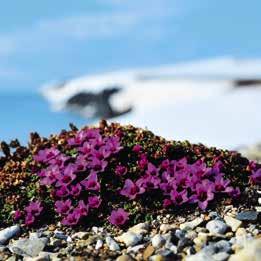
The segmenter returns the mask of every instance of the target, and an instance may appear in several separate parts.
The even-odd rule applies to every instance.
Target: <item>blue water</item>
[[[16,93],[11,91],[9,92],[2,92],[0,96],[1,97],[0,106],[0,118],[1,122],[0,127],[0,139],[8,141],[17,137],[24,144],[26,143],[29,137],[29,133],[35,131],[44,136],[48,136],[52,133],[56,133],[63,129],[68,129],[69,122],[73,122],[77,126],[83,126],[92,122],[81,118],[76,115],[64,112],[52,112],[49,107],[49,105],[38,93],[26,91]]]

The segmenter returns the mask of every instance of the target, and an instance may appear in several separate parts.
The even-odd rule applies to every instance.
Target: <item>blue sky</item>
[[[261,57],[260,16],[261,0],[244,1],[238,0],[202,0],[198,1],[192,0],[96,0],[89,1],[83,0],[73,1],[37,1],[33,0],[21,1],[9,1],[1,2],[0,17],[0,88],[16,89],[21,88],[36,89],[44,83],[53,80],[62,80],[88,73],[101,72],[132,67],[152,66],[162,64],[171,64],[177,62],[218,56],[253,57]]]

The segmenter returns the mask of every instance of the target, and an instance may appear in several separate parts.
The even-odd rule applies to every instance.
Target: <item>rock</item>
[[[95,226],[94,227],[93,225],[92,230],[95,234],[98,234],[99,230],[99,228]]]
[[[103,241],[100,239],[98,239],[95,246],[95,249],[98,250],[101,248],[102,248],[103,244]]]
[[[225,216],[224,219],[227,225],[231,227],[232,231],[234,232],[241,226],[242,222],[242,221],[239,220],[229,216]]]
[[[204,220],[203,218],[199,217],[195,219],[189,222],[188,222],[181,224],[180,225],[180,229],[188,230],[191,229],[191,230],[200,225]]]
[[[216,261],[226,261],[229,257],[230,255],[228,253],[224,252],[222,252],[212,255],[212,258]]]
[[[154,255],[150,257],[149,260],[150,261],[164,261],[165,259],[163,256],[159,255]]]
[[[231,245],[228,241],[224,240],[219,240],[221,241],[216,242],[214,245],[216,249],[216,252],[226,252],[226,253],[230,251],[231,249]]]
[[[231,238],[229,242],[234,245],[232,247],[233,250],[238,249],[245,247],[248,242],[253,240],[253,236],[252,238],[251,234],[247,234],[243,236],[239,236]]]
[[[187,237],[192,240],[193,240],[199,235],[193,230],[190,231],[189,230],[186,236]]]
[[[141,245],[137,245],[133,247],[128,247],[127,252],[128,253],[132,253],[130,252],[137,253],[141,250],[145,248],[145,245],[143,244],[139,244]]]
[[[38,256],[36,257],[26,257],[22,260],[25,261],[49,261],[54,259],[54,255],[55,256],[57,255],[52,253],[46,252],[40,252]]]
[[[257,261],[261,260],[261,239],[254,239],[256,240],[249,241],[245,247],[237,253],[231,256],[229,260],[230,261]]]
[[[245,236],[247,233],[245,229],[246,228],[238,228],[235,234],[237,238],[238,237]]]
[[[145,222],[146,223],[140,223],[128,229],[130,230],[127,230],[136,234],[143,234],[141,235],[148,233],[149,228],[149,224]]]
[[[78,233],[74,233],[71,237],[73,239],[77,239],[75,238],[82,239],[87,239],[89,235],[89,233],[87,232],[76,232]]]
[[[238,220],[245,221],[256,221],[258,217],[258,212],[256,211],[246,211],[238,213],[236,217]]]
[[[144,251],[143,254],[143,258],[144,260],[148,260],[149,257],[152,256],[155,250],[155,249],[152,245],[148,245]]]
[[[175,232],[175,236],[179,239],[181,239],[185,237],[186,233],[184,230],[180,230],[178,228]]]
[[[206,245],[208,237],[208,235],[204,233],[201,233],[197,236],[199,237],[197,237],[193,240],[195,244],[197,247],[197,249],[201,249],[204,245]]]
[[[183,237],[185,238],[180,239],[178,243],[178,251],[180,251],[186,247],[189,246],[193,245],[193,241],[190,239],[186,237]]]
[[[186,257],[186,259],[184,260],[189,261],[215,261],[212,257],[203,251],[198,252],[197,254]]]
[[[68,236],[64,234],[64,232],[56,230],[55,232],[54,230],[54,237],[58,239],[61,239],[66,241],[68,237]]]
[[[134,260],[131,256],[127,255],[125,255],[125,254],[120,256],[115,260],[118,261],[134,261]]]
[[[52,238],[50,240],[50,245],[54,247],[60,247],[64,246],[64,242],[66,241],[60,239]]]
[[[164,247],[167,249],[171,250],[174,254],[177,254],[178,250],[177,246],[176,246],[170,242],[167,242]]]
[[[166,233],[171,230],[175,229],[176,226],[175,225],[165,224],[161,224],[160,227],[160,231],[164,233]]]
[[[128,231],[129,232],[124,233],[120,236],[119,236],[116,238],[115,239],[120,242],[123,242],[127,247],[129,246],[133,246],[140,242],[142,238],[142,235],[136,234],[132,232]]]
[[[165,243],[165,238],[159,234],[158,234],[154,236],[151,241],[152,242],[152,246],[155,248],[159,248],[163,246]]]
[[[9,247],[10,251],[13,253],[26,257],[37,257],[39,254],[45,247],[48,241],[48,239],[46,238],[30,238],[28,239],[24,238],[13,242]]]
[[[210,233],[217,234],[224,234],[226,231],[228,227],[223,221],[217,220],[212,220],[207,223],[206,227],[209,231]]]
[[[4,229],[0,231],[0,244],[4,244],[8,242],[7,241],[19,234],[21,231],[20,226],[16,225],[9,227]]]
[[[91,245],[97,242],[98,238],[99,239],[101,238],[97,235],[92,235],[88,237],[85,241],[86,245]]]
[[[111,251],[116,251],[120,250],[120,248],[116,241],[109,236],[107,236],[105,240],[106,240],[106,243]]]

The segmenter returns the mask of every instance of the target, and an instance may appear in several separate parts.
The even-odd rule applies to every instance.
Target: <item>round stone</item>
[[[228,227],[223,221],[217,220],[212,220],[207,223],[206,228],[208,229],[210,233],[217,234],[224,234],[226,231]]]

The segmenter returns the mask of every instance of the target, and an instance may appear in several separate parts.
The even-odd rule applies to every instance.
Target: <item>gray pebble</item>
[[[254,211],[246,211],[238,213],[236,217],[238,220],[245,221],[256,221],[258,217],[258,212]]]
[[[224,234],[226,231],[228,227],[223,221],[217,220],[212,220],[207,223],[206,228],[208,229],[210,233],[217,234]]]
[[[16,225],[13,226],[9,227],[8,227],[0,231],[0,244],[4,244],[8,242],[7,241],[19,234],[21,231],[20,226]]]

